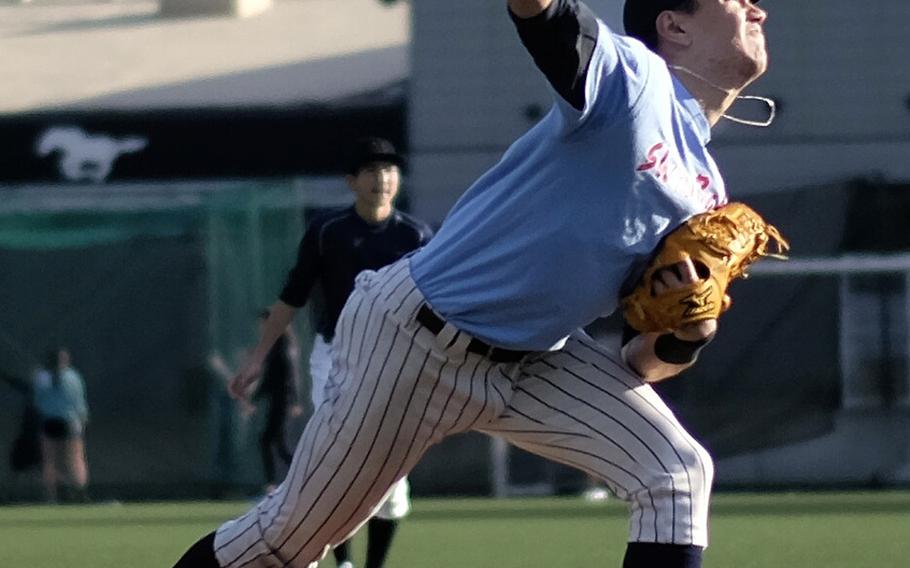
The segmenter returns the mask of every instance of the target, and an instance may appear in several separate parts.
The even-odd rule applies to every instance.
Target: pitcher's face
[[[699,6],[694,13],[688,16],[695,25],[689,27],[693,37],[692,47],[696,55],[704,61],[703,69],[715,68],[714,77],[727,77],[735,81],[741,81],[742,85],[723,85],[727,87],[741,87],[761,76],[767,68],[768,60],[763,26],[767,18],[767,13],[761,9],[751,0],[699,0]]]

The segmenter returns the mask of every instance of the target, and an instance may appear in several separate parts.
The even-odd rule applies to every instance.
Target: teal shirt
[[[60,371],[60,385],[58,389],[54,387],[51,375],[46,369],[39,370],[36,374],[34,384],[34,397],[36,408],[43,419],[55,418],[72,422],[85,423],[88,418],[88,407],[86,399],[84,382],[80,374],[74,369],[69,367]]]

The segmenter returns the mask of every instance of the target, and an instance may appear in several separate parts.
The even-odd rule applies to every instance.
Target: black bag
[[[9,457],[11,470],[18,472],[24,472],[40,466],[42,462],[40,443],[40,418],[36,408],[33,404],[28,404],[23,414],[19,433],[15,440]]]

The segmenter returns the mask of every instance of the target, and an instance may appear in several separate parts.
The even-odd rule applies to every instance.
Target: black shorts
[[[74,437],[78,434],[72,423],[66,420],[58,418],[48,418],[43,421],[42,430],[45,436],[52,439],[66,439]]]

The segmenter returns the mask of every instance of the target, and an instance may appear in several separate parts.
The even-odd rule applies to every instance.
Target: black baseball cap
[[[404,166],[405,162],[404,158],[399,154],[392,143],[385,139],[377,137],[366,137],[358,140],[353,144],[348,159],[347,170],[349,174],[353,175],[366,165],[377,162],[386,162],[394,164],[400,167]]]
[[[657,47],[656,19],[664,11],[694,10],[698,5],[699,0],[626,0],[624,6],[623,21],[626,34],[640,40],[653,50]],[[758,3],[758,0],[753,0],[753,3]]]

